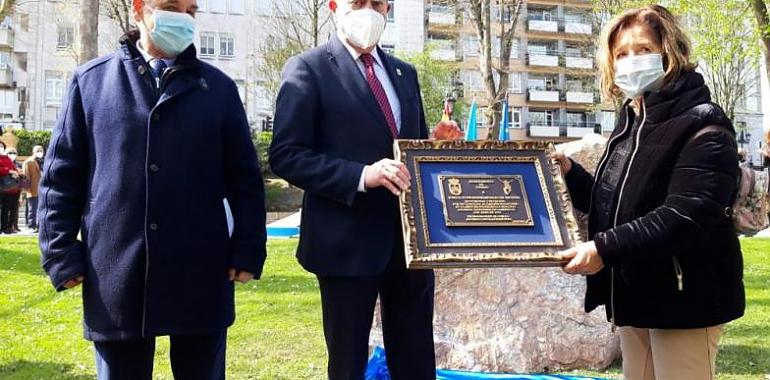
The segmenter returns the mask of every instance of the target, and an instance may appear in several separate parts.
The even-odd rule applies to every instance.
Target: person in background
[[[720,107],[712,102],[709,90],[691,57],[691,44],[678,19],[661,5],[651,5],[626,11],[608,23],[600,41],[601,51],[599,58],[602,88],[606,99],[624,100],[623,107],[595,175],[561,154],[556,154],[576,208],[588,214],[590,241],[561,253],[568,262],[564,268],[567,273],[587,275],[586,312],[604,304],[609,322],[619,327],[625,380],[710,380],[715,378],[715,363],[718,345],[725,324],[742,316],[745,308],[742,253],[730,214],[730,208],[734,202],[739,168],[734,128]]]
[[[18,203],[20,191],[18,186],[21,175],[15,163],[16,153],[15,147],[6,149],[6,144],[0,141],[0,176],[12,183],[17,184],[0,190],[0,233],[7,234],[11,234],[15,233],[13,219],[14,212],[18,213]],[[9,155],[13,152],[13,158]]]
[[[21,183],[25,178],[22,171],[22,164],[17,161],[18,157],[18,152],[16,148],[9,148],[7,151],[8,156],[11,160],[15,168],[16,173],[18,173],[20,182],[20,186],[10,193],[15,198],[12,202],[10,217],[10,228],[13,234],[21,231],[18,225],[20,205],[21,203]]]
[[[176,379],[221,380],[225,378],[227,330],[235,321],[235,281],[245,283],[260,276],[266,257],[264,185],[243,104],[236,83],[219,69],[199,59],[193,42],[196,31],[197,0],[133,0],[132,17],[138,28],[123,35],[113,53],[91,61],[75,69],[48,149],[39,190],[39,241],[42,253],[41,264],[58,292],[82,285],[84,336],[94,344],[98,380],[151,380],[157,336],[169,336],[171,369]],[[229,230],[225,200],[233,215],[233,231]]]
[[[33,147],[32,156],[23,162],[22,171],[30,186],[24,190],[26,197],[26,217],[27,227],[34,231],[38,230],[37,218],[38,196],[39,183],[41,178],[43,164],[44,150],[42,146],[38,145]]]

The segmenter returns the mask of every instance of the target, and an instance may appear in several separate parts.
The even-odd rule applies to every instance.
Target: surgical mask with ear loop
[[[650,54],[631,56],[620,59],[616,62],[614,82],[627,97],[632,99],[642,95],[647,91],[658,89],[662,83],[665,73],[663,66],[662,54],[655,53]]]
[[[386,23],[385,16],[371,8],[361,8],[363,9],[352,10],[340,9],[335,13],[337,22],[337,28],[348,41],[355,46],[362,49],[367,49],[376,45],[379,41],[384,31]]]
[[[152,30],[147,30],[147,26],[142,22],[152,41],[155,46],[162,51],[172,57],[176,57],[187,49],[193,43],[196,31],[195,21],[193,17],[186,13],[165,11],[161,10],[153,10],[152,17],[154,22],[154,26]]]

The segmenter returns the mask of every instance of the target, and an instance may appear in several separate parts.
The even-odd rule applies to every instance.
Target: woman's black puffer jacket
[[[694,72],[686,72],[658,91],[646,93],[638,117],[626,102],[595,177],[600,178],[608,165],[607,158],[620,140],[634,131],[631,153],[620,165],[621,174],[609,215],[599,215],[591,204],[596,195],[593,176],[576,163],[566,177],[575,208],[589,214],[589,231],[605,264],[605,269],[589,277],[585,305],[587,312],[605,304],[609,319],[619,326],[678,329],[707,327],[721,324],[742,317],[745,306],[742,255],[729,213],[734,198],[738,174],[738,160],[733,127],[721,108],[711,102],[710,93],[701,75]],[[708,126],[720,127],[695,136],[696,132]],[[593,230],[600,225],[610,226],[606,231]]]

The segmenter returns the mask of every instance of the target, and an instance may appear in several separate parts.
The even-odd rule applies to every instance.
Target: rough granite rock
[[[609,366],[620,354],[619,341],[606,320],[604,308],[600,308],[589,314],[583,311],[585,277],[565,275],[560,268],[492,268],[488,269],[451,269],[436,270],[434,333],[437,363],[438,368],[490,372],[525,373],[556,371],[584,368],[600,369]],[[591,171],[603,149],[604,141],[600,136],[592,136],[579,141],[558,146]],[[379,311],[375,319],[370,342],[372,346],[383,346]]]

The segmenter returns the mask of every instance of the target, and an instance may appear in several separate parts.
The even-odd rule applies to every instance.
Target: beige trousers
[[[627,327],[620,327],[620,335],[624,376],[626,380],[715,380],[715,362],[719,340],[723,330],[723,325],[708,328],[692,329],[650,329]]]

